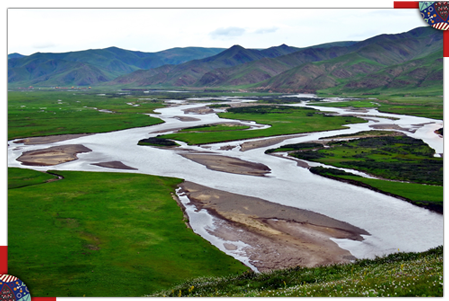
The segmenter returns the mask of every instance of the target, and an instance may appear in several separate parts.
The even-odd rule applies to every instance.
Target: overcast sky
[[[426,24],[421,18],[418,9],[189,9],[20,9],[8,8],[7,13],[8,53],[17,52],[24,55],[28,55],[38,52],[64,52],[103,48],[114,46],[130,50],[149,52],[155,52],[175,47],[185,47],[192,46],[228,48],[237,43],[246,48],[267,48],[285,43],[290,46],[303,47],[335,41],[359,41],[383,33],[401,33]]]

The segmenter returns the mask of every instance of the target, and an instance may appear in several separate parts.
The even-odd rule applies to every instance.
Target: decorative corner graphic
[[[442,30],[449,30],[448,14],[449,16],[449,2],[443,1],[437,2],[421,1],[419,3],[419,9],[421,13],[422,18],[431,26],[437,29]]]
[[[20,279],[14,276],[6,274],[0,274],[0,300],[5,301],[31,301],[31,296],[27,287]]]

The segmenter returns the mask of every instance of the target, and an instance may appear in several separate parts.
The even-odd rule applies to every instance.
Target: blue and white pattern
[[[449,2],[443,1],[438,2],[420,1],[419,4],[419,9],[421,13],[422,18],[430,25],[435,28],[441,30],[448,30],[449,28],[448,15],[449,17]]]
[[[30,301],[31,297],[30,293],[27,287],[21,280],[14,276],[6,274],[0,274],[0,300],[7,301]]]

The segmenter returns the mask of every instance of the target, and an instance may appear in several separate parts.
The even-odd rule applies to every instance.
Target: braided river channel
[[[152,126],[84,136],[68,140],[44,144],[30,145],[8,141],[8,166],[38,170],[62,170],[104,172],[127,172],[180,178],[193,183],[229,193],[261,199],[273,203],[301,209],[320,214],[364,230],[367,234],[362,234],[363,239],[329,238],[356,258],[371,258],[400,251],[424,251],[443,244],[443,215],[416,206],[401,200],[360,187],[325,178],[311,173],[307,168],[298,167],[296,160],[265,154],[265,150],[288,144],[318,140],[319,138],[379,129],[382,125],[390,130],[398,131],[414,138],[421,139],[436,151],[436,156],[443,155],[443,139],[433,132],[443,126],[443,121],[420,117],[383,113],[373,109],[353,111],[339,108],[309,106],[304,102],[292,105],[311,107],[321,111],[356,116],[367,119],[368,123],[348,124],[346,129],[284,136],[284,140],[268,146],[264,146],[243,151],[240,146],[245,142],[269,139],[265,138],[190,146],[183,142],[177,142],[182,146],[174,148],[161,148],[137,145],[138,140],[172,132],[181,128],[224,122],[239,123],[252,126],[249,130],[265,127],[250,121],[239,121],[219,118],[215,112],[198,112],[193,109],[203,107],[208,103],[196,103],[191,99],[187,101],[173,101],[171,106],[155,110],[158,114],[148,115],[162,119],[164,123]],[[182,191],[178,189],[178,197],[185,207],[193,230],[214,245],[257,271],[256,261],[249,258],[248,248],[256,248],[236,238],[228,240],[213,233],[220,223],[208,210],[197,208]],[[205,153],[224,156],[265,165],[271,170],[265,177],[231,173],[210,169],[182,155],[193,153]],[[80,153],[77,160],[51,166],[27,166],[17,160],[23,152],[70,144],[80,144],[90,149],[90,152]],[[109,168],[91,164],[118,161],[134,169]],[[224,97],[222,103],[251,102],[242,98]],[[311,167],[323,164],[308,162]]]

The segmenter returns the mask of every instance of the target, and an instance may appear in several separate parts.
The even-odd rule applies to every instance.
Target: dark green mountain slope
[[[18,58],[23,57],[25,56],[18,53],[10,53],[12,54],[8,54],[8,59],[14,58]]]
[[[239,45],[235,45],[230,48],[214,56],[198,60],[194,60],[175,66],[168,71],[166,66],[156,69],[156,75],[152,72],[138,74],[147,77],[145,79],[136,77],[136,74],[129,74],[129,78],[121,78],[108,83],[114,85],[119,83],[119,81],[131,83],[137,86],[142,85],[179,86],[190,86],[195,84],[206,73],[216,69],[234,67],[246,63],[259,60],[265,58],[270,58],[287,53],[295,52],[297,48],[284,45],[269,48],[264,50],[246,49]]]
[[[36,53],[31,56],[10,58],[8,61],[8,83],[17,85],[40,84],[41,82],[38,78],[43,75],[51,77],[58,76],[58,68],[65,70],[73,68],[78,68],[75,63],[81,63],[88,64],[94,71],[102,73],[101,80],[96,80],[90,81],[91,77],[84,79],[79,78],[78,82],[84,82],[88,85],[98,84],[97,83],[111,80],[116,77],[125,74],[141,69],[147,69],[154,68],[168,64],[177,64],[185,62],[189,60],[202,58],[219,53],[225,49],[217,48],[206,48],[196,47],[176,48],[154,53],[147,53],[143,52],[126,50],[115,47],[110,47],[105,49],[101,49],[61,53]],[[72,84],[72,82],[60,82],[61,85],[68,84]],[[48,85],[46,78],[41,85]],[[59,68],[49,67],[57,65]],[[80,72],[77,76],[81,76]]]
[[[95,85],[110,80],[112,76],[106,74],[96,67],[91,65],[79,62],[68,62],[60,60],[50,60],[43,62],[37,62],[33,61],[29,64],[25,66],[8,70],[8,78],[13,81],[20,78],[20,82],[29,85],[51,86],[70,85],[77,85],[81,86],[86,85]],[[39,64],[39,68],[32,68],[35,64]]]
[[[270,79],[259,85],[261,89],[289,92],[297,91],[308,92],[315,92],[322,89],[335,88],[333,91],[339,90],[352,91],[367,91],[375,89],[389,89],[427,87],[442,87],[443,70],[442,57],[442,49],[418,59],[415,59],[398,64],[388,66],[366,58],[357,53],[352,53],[330,60],[306,64],[288,70]]]
[[[349,91],[367,90],[381,88],[389,88],[391,89],[409,87],[409,88],[424,87],[430,87],[441,86],[443,79],[443,56],[442,49],[419,59],[412,60],[401,64],[391,66],[363,77],[359,79],[348,82],[342,88]]]
[[[406,33],[395,35],[380,35],[361,42],[348,42],[342,46],[336,44],[323,47],[311,47],[297,51],[293,53],[275,58],[255,61],[230,68],[214,70],[206,73],[194,86],[219,86],[246,85],[259,83],[258,87],[263,89],[285,91],[283,92],[302,91],[313,92],[317,90],[336,86],[346,79],[355,79],[360,76],[376,72],[386,67],[399,64],[428,55],[442,49],[442,34],[434,29],[422,26]]]

